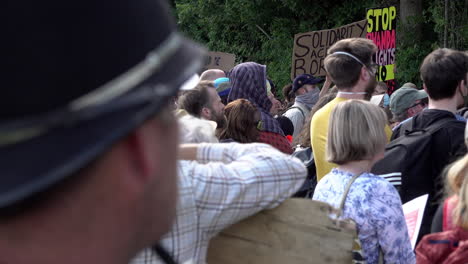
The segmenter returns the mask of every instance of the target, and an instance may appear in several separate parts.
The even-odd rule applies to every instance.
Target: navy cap
[[[292,90],[293,93],[297,91],[299,89],[304,85],[309,84],[316,84],[322,82],[323,80],[322,78],[314,77],[313,75],[307,74],[303,74],[298,76],[294,79]]]

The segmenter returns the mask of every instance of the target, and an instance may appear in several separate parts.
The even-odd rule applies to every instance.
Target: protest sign
[[[404,204],[403,205],[403,210],[408,230],[409,236],[413,250],[415,247],[421,225],[424,212],[428,198],[428,194],[421,196],[416,198]]]
[[[306,73],[316,76],[325,76],[325,70],[323,66],[323,62],[326,56],[328,48],[339,40],[354,37],[366,37],[366,26],[367,20],[364,20],[353,23],[337,28],[296,34],[294,38],[294,44],[292,57],[291,80],[292,80],[298,75]]]
[[[394,5],[389,7],[368,9],[366,17],[367,19],[367,31],[366,38],[372,40],[377,45],[378,49],[373,59],[375,63],[379,65],[377,76],[378,81],[386,82],[388,87],[388,93],[391,94],[396,89],[395,76],[394,78],[395,62],[396,36],[396,9]]]
[[[208,52],[207,56],[205,61],[204,70],[211,69],[220,69],[224,71],[228,71],[232,69],[235,65],[235,55],[230,53],[218,52]]]

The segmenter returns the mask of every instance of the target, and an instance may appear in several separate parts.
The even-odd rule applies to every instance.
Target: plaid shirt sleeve
[[[267,144],[248,144],[229,143],[224,144],[199,144],[196,161],[179,161],[179,199],[176,218],[170,232],[162,239],[161,243],[175,258],[180,264],[192,259],[195,263],[205,263],[209,240],[215,235],[226,227],[235,223],[266,208],[274,207],[293,194],[301,187],[306,177],[306,169],[300,160],[284,154]],[[146,249],[135,258],[131,264],[150,264],[162,263],[150,249]]]
[[[193,183],[197,207],[201,225],[208,233],[213,235],[230,225],[237,222],[266,208],[273,208],[292,195],[302,186],[307,174],[306,167],[297,159],[286,155],[266,144],[202,144],[198,149],[198,162],[210,162],[203,166],[193,166],[190,176]]]

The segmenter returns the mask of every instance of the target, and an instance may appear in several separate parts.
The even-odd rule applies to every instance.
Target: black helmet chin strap
[[[157,244],[152,248],[156,255],[164,262],[168,264],[176,264],[175,260],[173,258],[169,253],[169,252],[162,247],[158,244]]]

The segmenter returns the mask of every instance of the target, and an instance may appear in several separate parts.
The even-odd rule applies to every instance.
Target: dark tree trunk
[[[422,40],[422,0],[400,0],[400,13],[401,27],[399,31],[401,35],[400,39],[406,44],[413,43]]]

